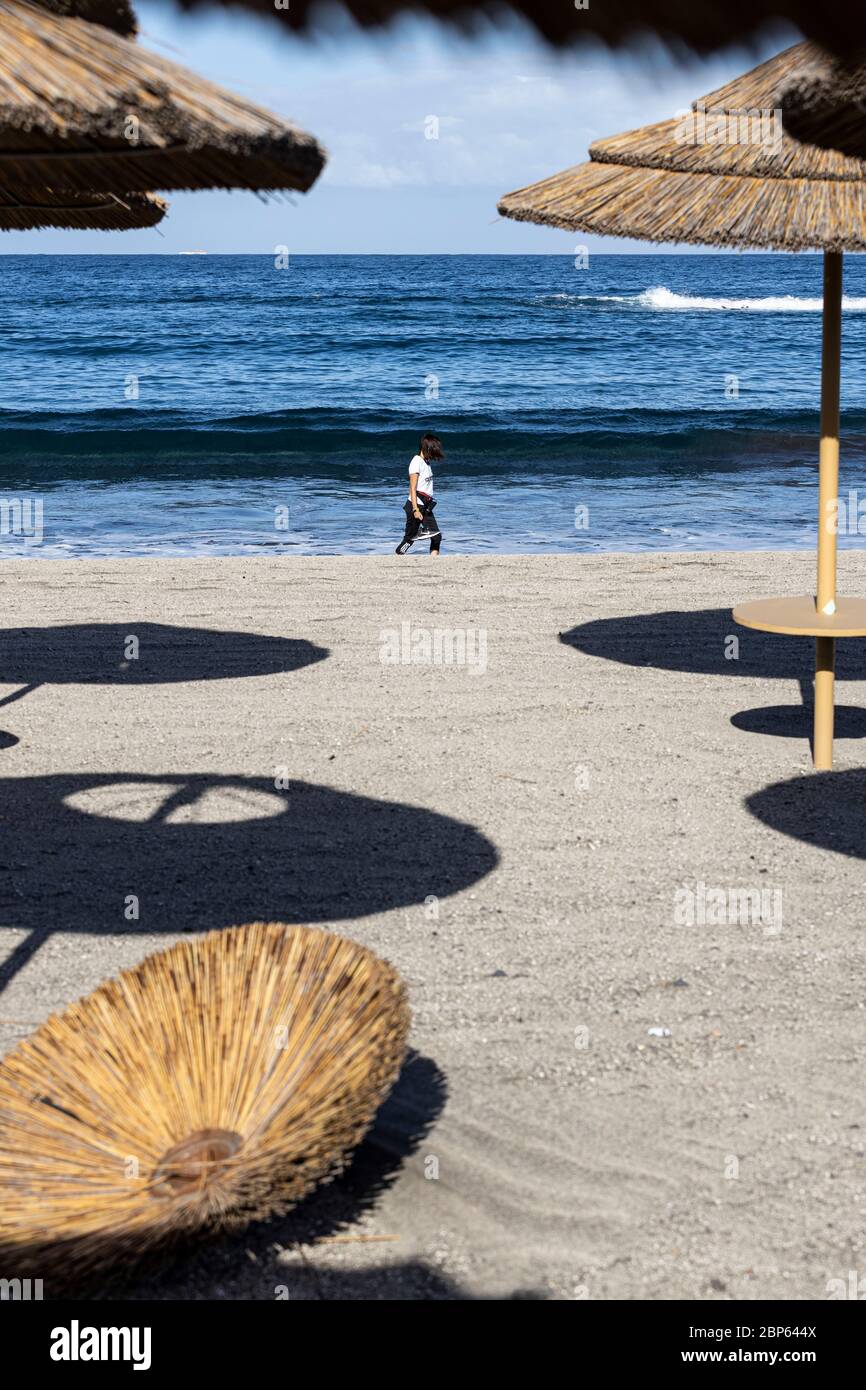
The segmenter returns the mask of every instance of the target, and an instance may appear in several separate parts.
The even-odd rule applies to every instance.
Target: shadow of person
[[[629,665],[695,674],[794,680],[799,684],[802,704],[745,710],[732,716],[731,723],[740,730],[793,738],[809,737],[813,707],[814,641],[757,631],[735,624],[729,608],[691,611],[671,611],[592,620],[559,634],[560,641],[584,654]],[[840,641],[837,645],[836,675],[840,679],[866,679],[866,654],[861,643]],[[837,734],[841,739],[866,737],[866,712],[855,707],[837,706]]]
[[[124,623],[100,623],[6,629],[0,630],[0,681],[22,687],[0,699],[0,705],[11,703],[43,683],[68,683],[132,685],[200,681],[290,672],[328,657],[328,650],[303,639],[142,622],[131,619]]]
[[[866,768],[842,771],[810,773],[770,785],[746,798],[745,805],[752,815],[775,830],[808,844],[855,858],[866,858]]]
[[[457,892],[489,873],[499,858],[493,844],[470,825],[420,807],[369,798],[298,780],[276,791],[274,781],[237,775],[172,774],[70,774],[0,779],[0,821],[6,870],[0,882],[0,913],[5,926],[30,930],[0,970],[1,988],[53,931],[95,933],[200,931],[257,920],[334,922],[423,903],[428,896],[444,897]]]

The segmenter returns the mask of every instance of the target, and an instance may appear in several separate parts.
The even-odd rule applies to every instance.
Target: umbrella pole
[[[838,503],[841,329],[842,279],[842,252],[825,251],[824,258],[821,416],[821,434],[819,458],[819,511],[817,569],[817,609],[820,614],[832,615],[836,610],[836,582]],[[813,749],[814,764],[818,770],[831,770],[833,755],[835,638],[818,636],[816,640],[816,660]]]

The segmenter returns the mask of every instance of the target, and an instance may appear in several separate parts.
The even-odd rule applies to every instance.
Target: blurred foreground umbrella
[[[172,1239],[195,1233],[242,1227],[250,1221],[285,1212],[318,1183],[335,1174],[359,1142],[400,1071],[406,1050],[409,1016],[404,986],[395,970],[366,948],[321,928],[256,924],[213,933],[154,955],[48,1021],[0,1063],[0,1255],[8,1268],[64,1276],[134,1259]]]
[[[154,189],[246,188],[257,190],[308,190],[322,169],[326,155],[313,136],[101,26],[72,18],[59,18],[27,0],[0,0],[0,189],[12,190],[23,201],[26,190],[116,194]]]
[[[102,25],[126,36],[131,36],[136,33],[138,26],[131,0],[34,0],[40,7],[63,17],[81,18],[89,22]]]
[[[45,190],[27,202],[18,201],[7,189],[0,188],[0,230],[26,230],[52,228],[113,231],[153,227],[162,220],[167,210],[167,204],[160,198],[147,194],[127,194],[122,197],[111,194],[73,194],[57,195]]]
[[[789,21],[809,37],[844,55],[856,43],[866,43],[866,10],[849,0],[825,0],[817,6],[810,0],[590,0],[483,0],[344,0],[344,8],[363,26],[378,26],[401,14],[429,14],[470,29],[511,14],[520,16],[548,41],[559,46],[585,37],[599,38],[616,47],[637,35],[655,34],[676,47],[683,43],[700,52],[709,52],[753,37],[772,20]],[[270,17],[293,29],[305,29],[319,6],[316,0],[291,0],[279,6],[271,0],[221,0],[225,5],[242,7]],[[179,0],[185,8],[199,8],[215,0]],[[89,6],[91,0],[67,0],[81,7]],[[102,6],[108,0],[92,0],[92,4]],[[59,5],[64,0],[45,0]]]
[[[866,55],[860,53],[859,60],[835,60],[818,51],[810,65],[783,84],[779,94],[785,128],[796,138],[866,159]]]
[[[744,625],[771,632],[813,636],[817,640],[813,755],[817,768],[832,767],[835,638],[866,635],[866,600],[836,598],[836,537],[838,501],[839,395],[843,249],[866,250],[866,162],[801,144],[781,131],[775,107],[777,89],[801,68],[814,63],[815,48],[798,44],[694,104],[690,115],[598,141],[590,148],[590,161],[504,197],[498,205],[503,216],[570,229],[658,241],[788,250],[823,249],[824,285],[817,597],[763,600],[737,606],[733,617]]]

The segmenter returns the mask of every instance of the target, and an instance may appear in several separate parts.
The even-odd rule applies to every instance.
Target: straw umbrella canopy
[[[485,21],[501,20],[503,12],[519,16],[550,44],[562,46],[589,36],[617,47],[639,35],[654,34],[678,48],[684,43],[701,52],[710,52],[753,37],[772,20],[788,20],[804,34],[840,54],[848,53],[854,43],[866,43],[866,12],[850,0],[825,0],[818,6],[810,0],[692,0],[601,0],[578,4],[576,0],[343,0],[343,7],[363,26],[378,26],[406,13],[431,15],[468,30],[479,29]],[[317,8],[317,0],[294,0],[278,8],[272,0],[221,0],[232,8],[239,5],[295,30],[305,30]],[[198,8],[214,0],[179,0],[185,8]],[[68,0],[81,6],[92,0]]]
[[[49,228],[85,230],[118,231],[153,227],[161,221],[168,209],[165,201],[151,194],[129,194],[122,197],[112,194],[71,194],[59,195],[46,190],[26,203],[14,197],[8,190],[0,189],[0,230],[29,230]]]
[[[243,188],[258,190],[308,190],[324,165],[325,153],[313,136],[101,26],[78,19],[59,17],[25,0],[0,0],[0,187],[20,197],[49,188],[55,193],[124,193],[164,189]]]
[[[839,394],[843,250],[866,250],[866,163],[837,152],[800,144],[781,130],[775,98],[780,85],[816,60],[814,47],[801,43],[696,102],[687,116],[598,141],[590,149],[590,161],[505,196],[498,205],[502,216],[575,230],[656,241],[784,250],[821,249],[824,253],[824,286],[817,594],[794,599],[769,599],[737,606],[733,617],[744,625],[772,632],[813,636],[816,640],[814,760],[819,769],[832,766],[834,662],[836,637],[866,636],[866,600],[836,597],[836,509],[838,504]]]
[[[570,229],[649,240],[744,248],[848,250],[866,250],[866,163],[837,152],[804,145],[784,133],[776,111],[777,89],[799,66],[813,63],[817,50],[811,44],[799,44],[693,103],[690,114],[596,141],[590,148],[590,160],[504,197],[498,207],[503,216]]]
[[[793,76],[780,90],[784,127],[797,139],[811,142],[824,148],[831,147],[860,158],[866,158],[866,61],[856,61],[836,60],[820,52],[815,55],[814,62]]]
[[[291,1210],[312,1188],[341,1172],[394,1083],[405,1059],[410,1018],[406,987],[396,970],[366,947],[320,927],[255,923],[215,932],[156,953],[49,1020],[0,1062],[0,1259],[17,1273],[49,1271],[58,1283],[127,1265],[181,1238],[230,1230]]]

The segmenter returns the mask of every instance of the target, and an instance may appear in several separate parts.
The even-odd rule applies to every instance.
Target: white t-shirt
[[[418,474],[417,487],[418,491],[431,495],[433,494],[433,475],[431,465],[419,454],[412,458],[409,467],[409,475]]]

